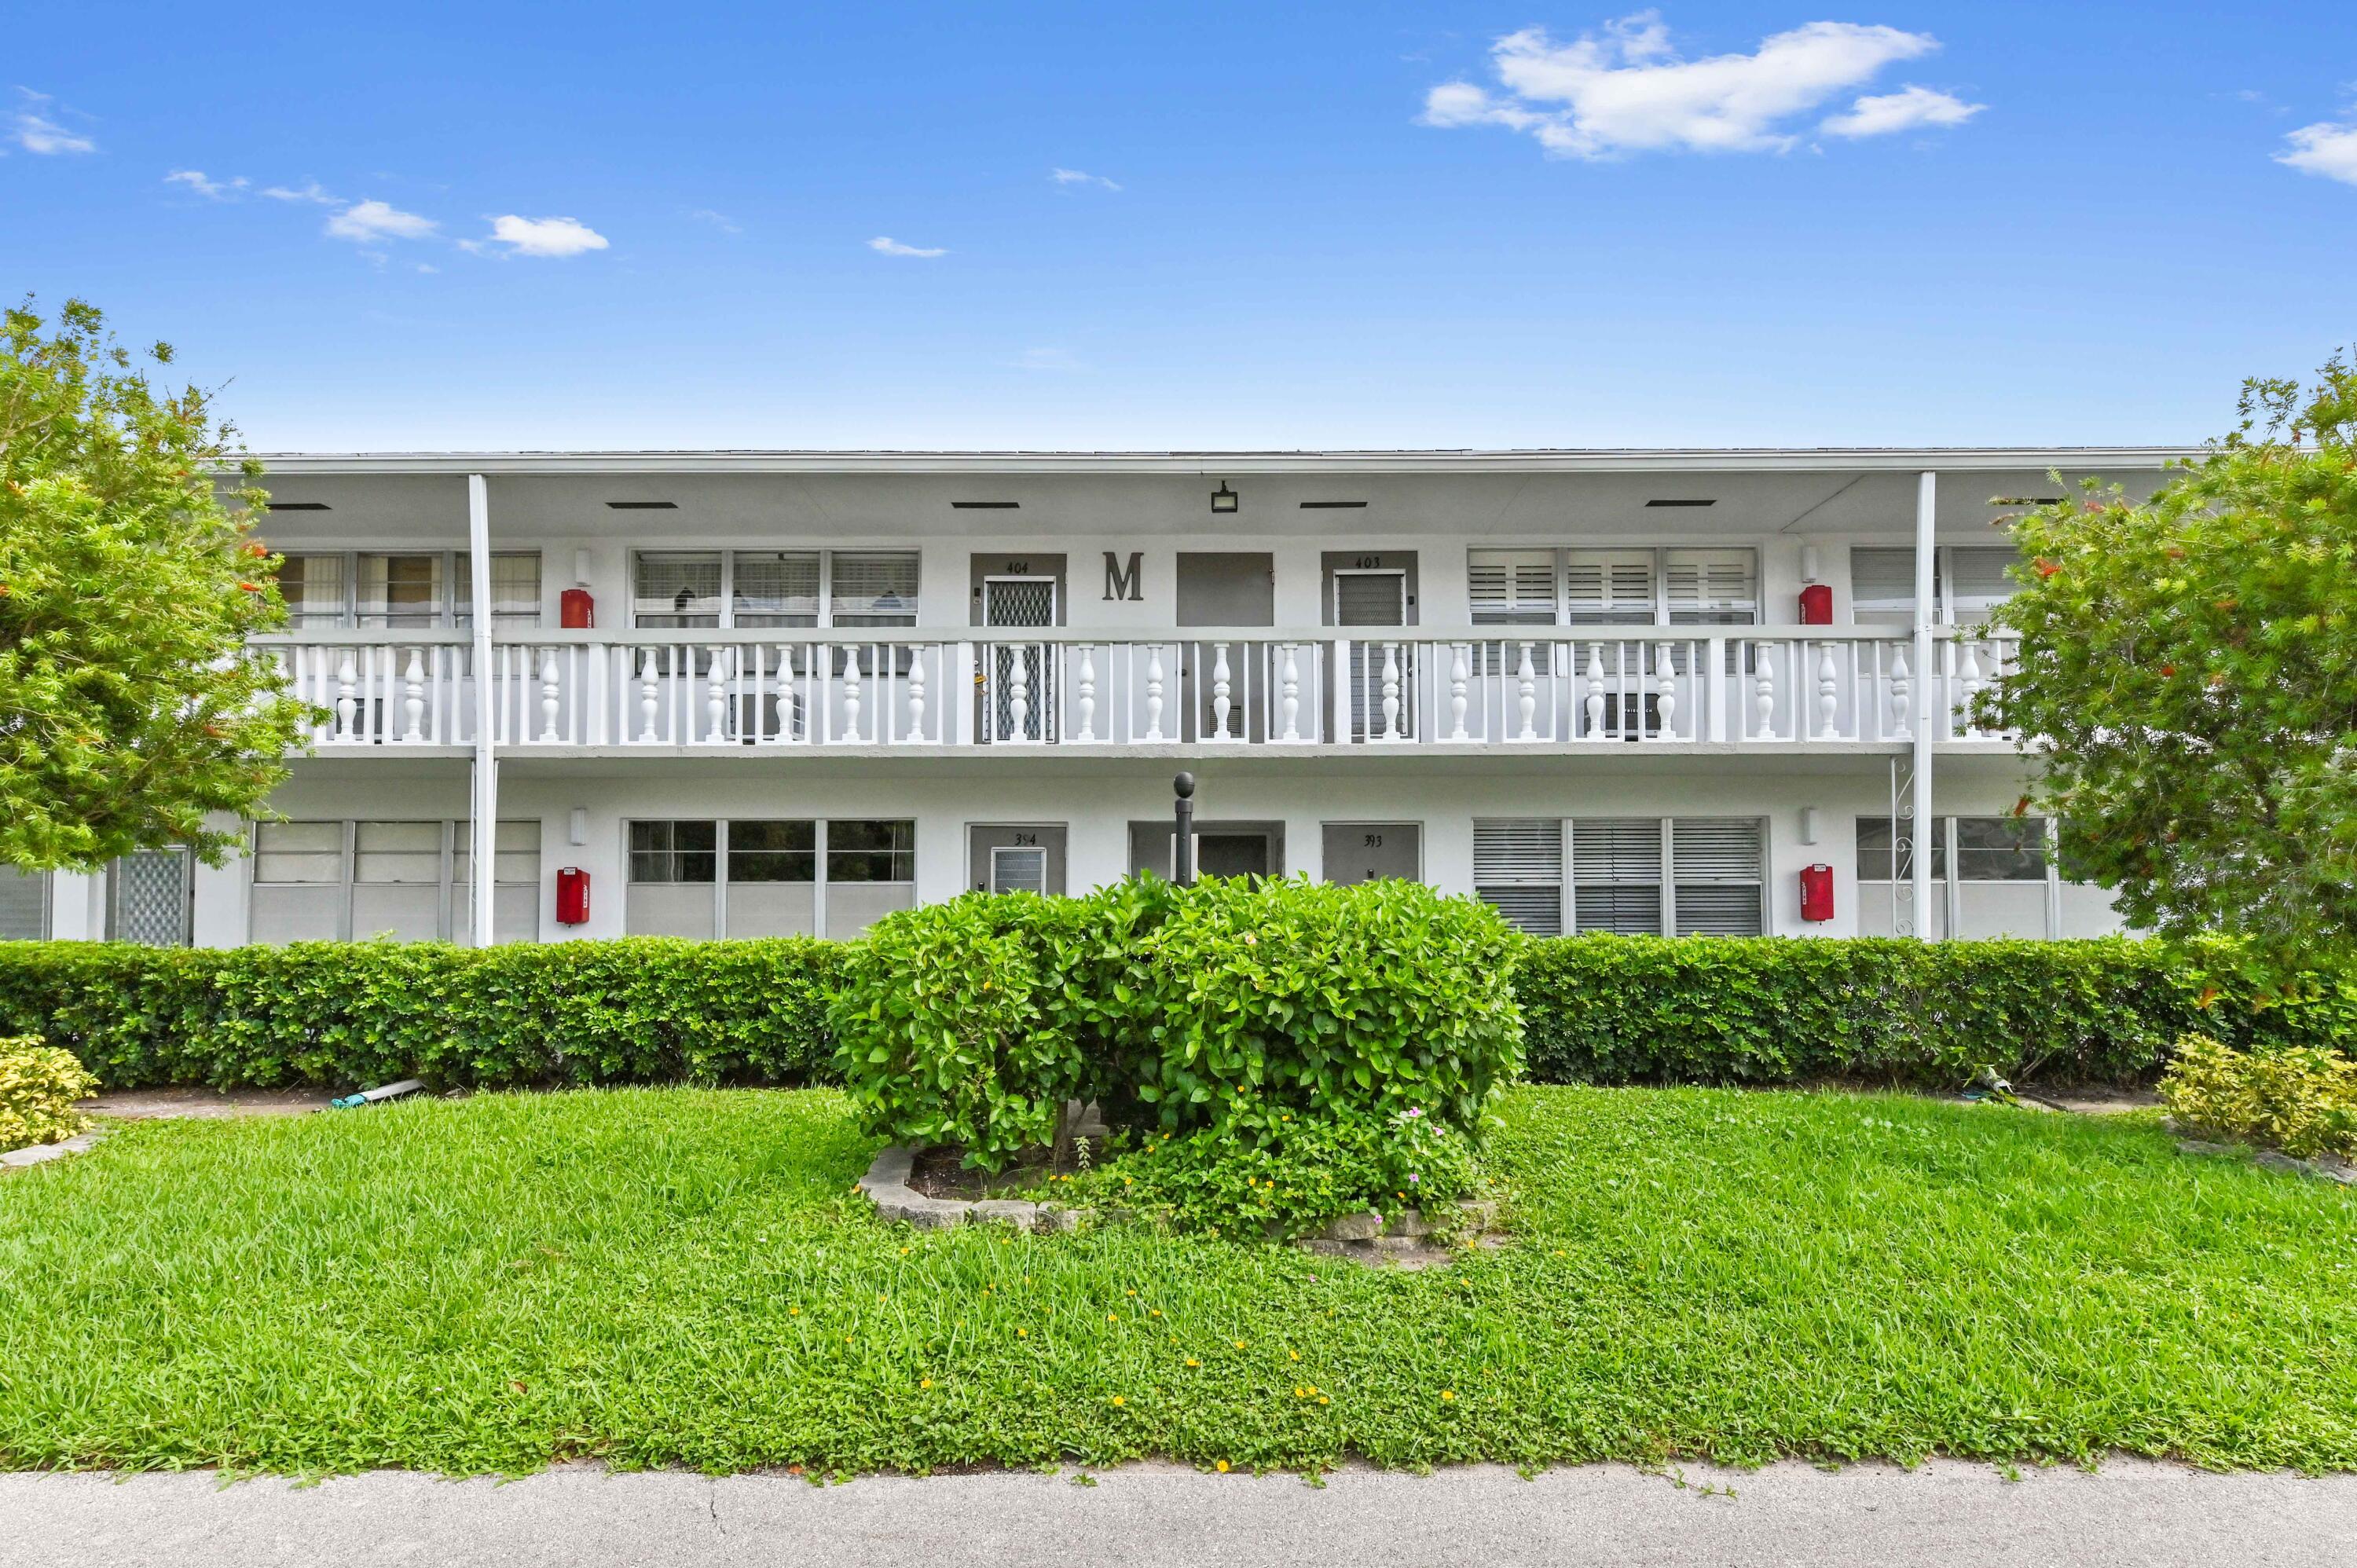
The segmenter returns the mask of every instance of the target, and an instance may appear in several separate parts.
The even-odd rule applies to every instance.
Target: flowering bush
[[[1471,1138],[1415,1107],[1389,1112],[1345,1106],[1321,1114],[1253,1113],[1233,1117],[1220,1133],[1147,1133],[1135,1147],[1096,1167],[1074,1187],[1104,1207],[1125,1208],[1189,1230],[1208,1230],[1241,1239],[1300,1233],[1342,1214],[1375,1210],[1391,1219],[1407,1208],[1446,1208],[1481,1185]]]

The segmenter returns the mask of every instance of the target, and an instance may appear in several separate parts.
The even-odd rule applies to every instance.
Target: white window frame
[[[457,589],[462,562],[471,570],[471,553],[464,549],[317,549],[289,547],[273,552],[292,558],[338,560],[341,564],[342,604],[338,609],[305,612],[290,607],[304,621],[288,628],[296,633],[312,628],[360,629],[358,562],[365,557],[440,560],[441,601],[429,629],[456,629],[471,624],[472,607],[470,597],[462,598]],[[527,627],[520,612],[493,612],[494,624],[535,630],[545,625],[546,576],[544,553],[538,550],[502,550],[491,552],[491,559],[532,559],[540,591]]]
[[[841,628],[858,632],[882,634],[914,628],[921,620],[924,552],[920,549],[877,548],[866,546],[790,546],[763,549],[684,544],[667,544],[630,552],[627,594],[632,629],[640,629],[637,622],[640,560],[649,556],[719,555],[721,571],[716,628],[649,628],[677,633],[685,641],[698,629],[735,629],[737,562],[740,554],[813,553],[820,558],[815,628],[793,629],[835,629],[834,600],[834,569],[836,554],[886,554],[905,556],[915,563],[918,574],[910,596],[908,627],[858,627]],[[877,639],[888,640],[888,634]]]
[[[1661,838],[1659,882],[1635,882],[1615,885],[1657,887],[1660,903],[1660,935],[1677,935],[1675,825],[1683,822],[1743,822],[1752,824],[1760,850],[1760,935],[1775,935],[1773,841],[1765,817],[1739,813],[1700,813],[1683,817],[1575,817],[1476,818],[1476,835],[1483,823],[1554,823],[1560,834],[1560,875],[1558,883],[1527,879],[1482,883],[1476,873],[1475,896],[1480,897],[1483,887],[1555,886],[1559,899],[1557,934],[1568,935],[1598,929],[1581,927],[1577,913],[1577,897],[1580,876],[1576,849],[1576,824],[1582,821],[1648,820],[1657,822]],[[1725,882],[1721,886],[1754,886],[1747,882]]]
[[[1750,544],[1656,546],[1593,544],[1568,546],[1488,543],[1467,547],[1468,590],[1467,611],[1471,624],[1507,632],[1513,625],[1572,627],[1568,574],[1575,555],[1645,555],[1650,557],[1651,619],[1641,621],[1594,623],[1598,630],[1620,625],[1664,627],[1689,624],[1674,620],[1669,585],[1671,557],[1684,553],[1748,554],[1751,589],[1749,622],[1701,622],[1695,625],[1761,625],[1761,566],[1760,547]],[[1470,582],[1476,557],[1486,554],[1527,555],[1543,553],[1552,553],[1552,620],[1480,622],[1471,603]]]
[[[363,884],[357,882],[358,829],[363,823],[426,823],[439,828],[437,890],[437,940],[462,941],[469,936],[469,913],[457,890],[464,886],[456,876],[459,847],[468,843],[472,825],[467,820],[432,817],[372,816],[369,817],[293,819],[303,825],[330,824],[339,828],[338,876],[333,882],[265,882],[259,874],[263,822],[248,826],[243,860],[247,896],[246,928],[249,941],[253,933],[252,895],[255,889],[333,887],[339,891],[336,940],[355,940],[352,907],[356,888],[365,886],[426,886],[423,884]],[[493,856],[494,888],[532,888],[536,905],[544,878],[537,863],[533,882],[501,881],[497,876],[499,854],[495,830]],[[533,833],[535,860],[544,860],[542,819],[501,816],[495,826],[529,826]],[[539,915],[535,913],[535,940],[539,940]]]
[[[665,815],[624,818],[622,827],[624,898],[636,881],[631,875],[631,834],[638,822],[711,822],[715,825],[714,940],[727,940],[727,898],[731,826],[734,822],[809,822],[813,829],[813,931],[823,935],[827,929],[827,895],[830,886],[877,886],[872,883],[834,882],[829,874],[830,826],[834,822],[907,822],[910,826],[910,875],[907,881],[913,901],[917,884],[917,818],[913,815],[877,817],[859,815],[787,817],[747,813],[739,817]],[[696,886],[692,883],[671,883],[659,886]]]
[[[1939,544],[1934,546],[1933,625],[1943,628],[1977,623],[2012,596],[2013,589],[2000,595],[1961,595],[1956,588],[1956,553],[1961,551],[1996,551],[2017,553],[2002,546]],[[1912,545],[1853,544],[1849,548],[1851,619],[1857,620],[1861,609],[1856,558],[1861,551],[1904,556],[1911,564],[1915,553]],[[1904,597],[1878,600],[1866,613],[1885,618],[1888,624],[1911,624],[1914,595],[1911,577]],[[1972,623],[1960,620],[1960,614],[1974,617]]]

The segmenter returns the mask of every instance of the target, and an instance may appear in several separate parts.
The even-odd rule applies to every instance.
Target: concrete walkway
[[[1792,1463],[1757,1472],[1682,1471],[1687,1485],[1612,1466],[1555,1470],[1527,1481],[1491,1466],[1418,1476],[1351,1469],[1316,1489],[1291,1477],[1215,1476],[1163,1465],[1122,1467],[1076,1486],[1070,1473],[866,1479],[826,1488],[782,1476],[618,1475],[576,1466],[501,1485],[387,1471],[301,1488],[277,1478],[221,1487],[213,1476],[0,1475],[0,1568],[167,1563],[181,1568],[409,1563],[504,1568],[771,1564],[856,1568],[962,1568],[968,1564],[1106,1564],[1127,1568],[1257,1568],[1314,1563],[1365,1568],[1593,1564],[1990,1568],[2232,1568],[2357,1563],[2357,1477],[2215,1476],[2123,1459],[2097,1472],[2039,1470],[2009,1483],[1986,1466],[1935,1462],[1911,1473],[1876,1464],[1829,1473]]]

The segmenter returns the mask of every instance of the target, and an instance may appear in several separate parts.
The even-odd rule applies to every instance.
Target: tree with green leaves
[[[2337,356],[2308,388],[2287,379],[2246,381],[2235,430],[2185,463],[2146,501],[2104,485],[2009,520],[2021,550],[2020,587],[1997,618],[2022,637],[2020,667],[1990,693],[1991,719],[2018,726],[2042,766],[2035,799],[2060,816],[2072,872],[2115,890],[2120,911],[2134,923],[2175,937],[2219,930],[2245,937],[2255,958],[2284,972],[2357,948],[2357,370]]]
[[[231,464],[232,427],[216,418],[203,390],[159,388],[106,330],[98,309],[70,300],[52,326],[25,304],[0,323],[0,861],[26,867],[90,869],[131,850],[181,845],[215,864],[240,844],[239,833],[207,825],[210,812],[254,813],[285,774],[283,756],[304,739],[311,712],[286,693],[275,671],[245,656],[244,638],[281,624],[285,612],[273,579],[277,563],[248,532],[264,502],[257,464]],[[223,472],[241,474],[244,484],[224,499],[216,481]],[[159,343],[145,357],[158,371],[171,363],[170,348]]]

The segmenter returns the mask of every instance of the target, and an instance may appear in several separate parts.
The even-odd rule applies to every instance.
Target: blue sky
[[[39,1],[12,22],[0,125],[0,289],[100,304],[130,339],[170,338],[261,449],[708,446],[1084,447],[2100,443],[2194,440],[2221,429],[2242,375],[2301,372],[2357,334],[2357,6],[1685,4],[1643,16],[1574,5],[826,5],[716,6],[231,6],[216,12]]]

